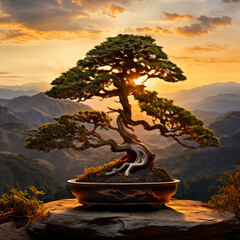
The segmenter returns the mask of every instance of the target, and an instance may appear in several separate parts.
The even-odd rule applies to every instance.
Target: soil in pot
[[[125,155],[124,157],[98,167],[92,167],[85,169],[85,173],[81,175],[77,176],[79,178],[75,181],[82,182],[91,182],[114,183],[131,183],[136,182],[134,183],[155,182],[167,182],[174,181],[174,180],[165,169],[159,167],[155,167],[153,163],[148,165],[141,168],[136,168],[136,169],[132,171],[130,176],[126,177],[124,173],[125,171],[124,170],[116,173],[117,174],[111,175],[106,175],[107,172],[111,172],[113,168],[119,168],[124,162],[128,160],[128,159]]]

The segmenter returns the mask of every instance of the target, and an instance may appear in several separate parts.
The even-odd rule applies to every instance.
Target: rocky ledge
[[[49,219],[39,222],[32,223],[28,228],[29,234],[35,239],[41,240],[45,239],[58,240],[82,239],[86,240],[95,239],[127,239],[170,240],[191,240],[195,239],[208,240],[215,240],[228,239],[228,234],[234,229],[236,229],[236,220],[233,214],[227,213],[219,215],[218,212],[203,205],[203,203],[198,201],[182,200],[173,199],[162,209],[155,209],[151,207],[143,206],[134,207],[132,206],[104,207],[93,207],[85,210],[77,201],[77,199],[66,199],[48,203],[45,205],[49,208],[51,215]]]

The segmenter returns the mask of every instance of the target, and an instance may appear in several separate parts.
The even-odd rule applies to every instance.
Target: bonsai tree
[[[91,148],[97,148],[108,145],[113,152],[125,152],[126,154],[121,158],[93,171],[89,171],[79,178],[85,180],[94,172],[96,176],[105,178],[123,173],[127,177],[142,171],[149,171],[141,181],[168,181],[173,179],[162,169],[154,167],[154,155],[151,151],[134,133],[133,127],[141,125],[146,131],[158,130],[160,135],[173,139],[184,147],[197,149],[209,146],[218,146],[219,140],[214,136],[214,132],[204,127],[204,123],[190,112],[181,107],[174,105],[173,100],[159,97],[157,92],[147,90],[143,83],[138,86],[134,81],[139,78],[144,78],[144,82],[149,81],[154,78],[168,82],[176,82],[185,80],[182,70],[169,60],[167,55],[162,51],[162,47],[156,45],[155,40],[150,36],[144,36],[124,34],[120,34],[115,37],[111,37],[88,52],[85,58],[78,61],[76,66],[63,73],[52,82],[53,87],[45,93],[50,97],[83,101],[96,97],[103,99],[117,97],[121,106],[118,110],[110,107],[108,113],[101,111],[80,111],[75,114],[65,114],[59,117],[55,117],[56,123],[45,124],[35,129],[31,129],[32,133],[26,140],[25,146],[30,149],[35,149],[47,152],[53,149],[71,148],[77,151],[81,151]],[[152,123],[144,120],[133,120],[131,104],[128,100],[131,95],[138,103],[140,110],[152,118]],[[110,129],[119,133],[123,140],[122,145],[111,139],[104,139],[99,132],[100,129],[105,130]],[[111,122],[110,113],[117,113],[116,124],[115,128]]]

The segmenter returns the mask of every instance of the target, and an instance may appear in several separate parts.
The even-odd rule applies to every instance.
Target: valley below
[[[7,99],[0,91],[0,193],[7,192],[10,188],[15,187],[25,190],[29,185],[33,185],[46,193],[42,198],[46,202],[71,197],[70,187],[65,183],[69,179],[74,178],[78,175],[83,173],[86,167],[101,165],[122,156],[121,154],[111,153],[110,148],[106,147],[78,152],[69,149],[65,150],[56,150],[46,153],[24,148],[24,140],[28,134],[26,130],[44,124],[54,122],[53,117],[67,113],[71,114],[81,110],[87,110],[94,109],[94,106],[65,100],[58,100],[47,97],[44,93],[36,92],[30,96],[22,95]],[[147,132],[139,127],[134,130],[137,135],[156,155],[155,165],[164,168],[175,178],[182,180],[175,198],[206,201],[216,192],[218,183],[217,179],[223,172],[231,170],[240,164],[240,84],[230,82],[224,84],[220,83],[204,86],[190,90],[183,90],[165,97],[172,98],[176,103],[185,107],[190,110],[198,117],[204,121],[206,126],[215,131],[216,136],[220,138],[221,146],[216,148],[207,148],[196,150],[185,149],[170,139],[162,138],[157,131]],[[101,133],[106,139],[113,138],[121,144],[121,139],[116,132],[106,131]],[[142,115],[134,104],[133,112],[137,117]]]

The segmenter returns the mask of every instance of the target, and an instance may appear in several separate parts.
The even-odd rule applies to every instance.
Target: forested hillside
[[[92,109],[89,106],[69,101],[48,98],[45,94],[41,93],[33,96],[22,96],[11,99],[0,99],[0,105],[5,105],[0,107],[0,164],[1,169],[0,176],[0,193],[7,190],[12,186],[18,186],[21,188],[26,188],[28,184],[32,184],[48,193],[44,196],[45,201],[69,196],[70,191],[65,191],[67,179],[75,178],[76,175],[83,173],[85,167],[101,165],[121,156],[119,155],[110,153],[110,148],[93,149],[81,152],[77,152],[73,150],[54,150],[49,153],[45,153],[33,150],[28,150],[24,148],[24,140],[28,134],[25,130],[48,122],[52,122],[52,116],[58,116],[64,113],[74,113],[80,110]],[[240,164],[240,111],[231,111],[224,114],[212,111],[194,110],[193,112],[199,117],[205,121],[209,128],[214,130],[217,136],[220,137],[221,145],[219,148],[210,148],[198,150],[187,150],[168,138],[159,137],[159,133],[155,131],[149,133],[140,128],[135,131],[139,138],[145,142],[156,155],[156,165],[163,167],[169,171],[174,177],[180,179],[179,189],[176,197],[187,199],[206,200],[217,190],[217,183],[216,178],[224,171],[231,169]],[[113,132],[103,132],[103,138],[114,138],[119,141],[118,134]],[[134,112],[137,116],[140,114],[135,105]],[[229,90],[231,86],[237,88],[235,84],[230,84],[226,90]],[[48,180],[54,183],[47,186]],[[232,94],[223,96],[233,98]],[[207,90],[206,95],[211,94]],[[22,174],[25,178],[19,178]],[[190,91],[188,96],[192,96]]]
[[[33,185],[39,189],[43,190],[46,194],[40,197],[44,201],[51,201],[57,199],[65,198],[71,196],[69,189],[66,184],[63,183],[52,174],[49,170],[38,164],[38,162],[23,155],[13,154],[5,154],[1,153],[0,156],[0,193],[8,192],[10,188],[27,189],[31,185]]]
[[[211,129],[215,130],[216,134],[220,139],[221,146],[216,148],[208,148],[196,150],[186,150],[174,156],[167,158],[156,160],[157,165],[165,168],[176,178],[182,180],[178,190],[176,197],[200,200],[205,201],[217,190],[217,183],[216,178],[222,174],[225,171],[232,169],[240,164],[240,112],[232,112],[228,113],[212,124],[210,126]]]

